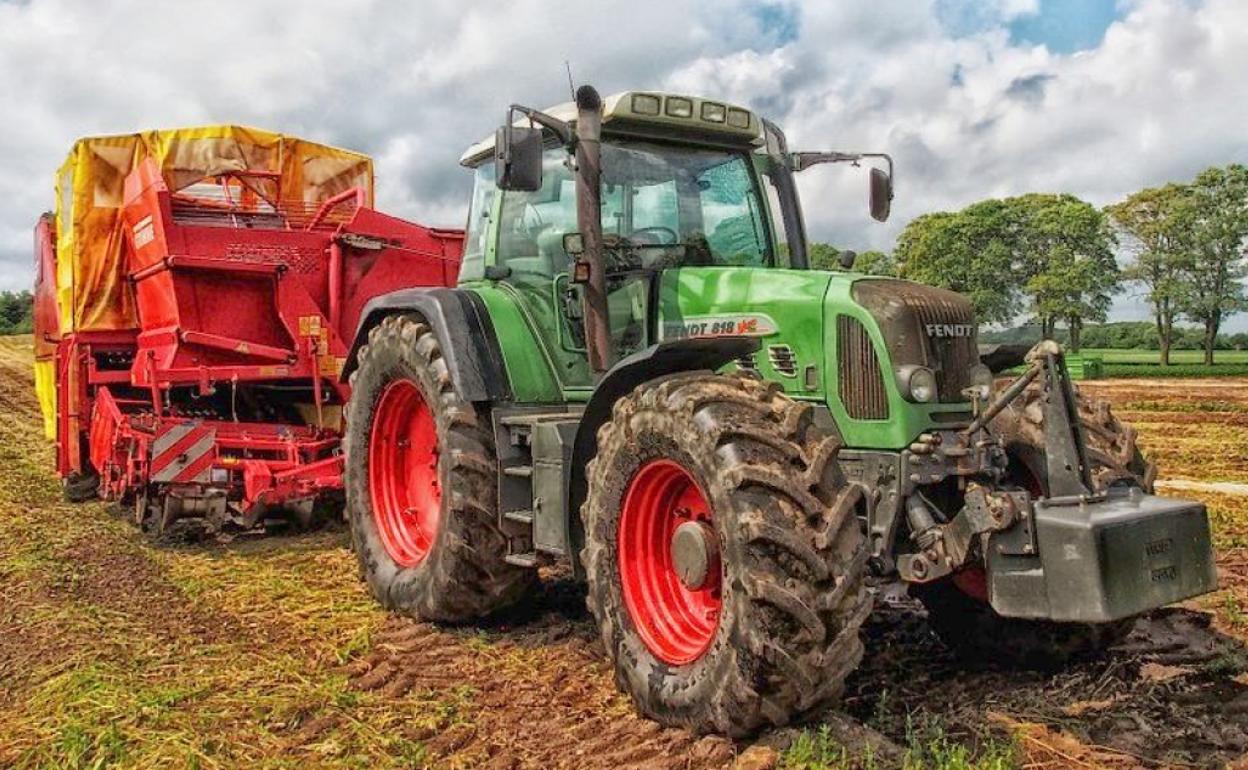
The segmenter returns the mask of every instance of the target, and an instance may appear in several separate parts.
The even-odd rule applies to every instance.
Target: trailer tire
[[[94,500],[99,497],[100,477],[94,472],[81,473],[75,472],[66,477],[62,482],[63,496],[68,503],[81,503]]]
[[[988,605],[982,567],[976,567],[950,579],[912,587],[912,593],[926,606],[932,631],[961,659],[976,662],[990,662],[1014,668],[1054,670],[1075,660],[1094,657],[1124,639],[1134,626],[1134,618],[1103,624],[1069,623],[1001,617]],[[1114,417],[1107,401],[1076,396],[1095,486],[1101,491],[1112,486],[1137,486],[1151,494],[1157,467],[1138,448],[1135,429]],[[1039,386],[1031,386],[990,424],[990,430],[1003,442],[1010,460],[1011,481],[1036,495],[1048,493],[1045,459],[1043,392]]]
[[[631,695],[642,713],[665,724],[740,737],[838,700],[846,677],[859,665],[864,649],[858,632],[873,603],[864,583],[867,548],[858,514],[864,499],[861,487],[847,483],[836,461],[841,439],[813,423],[811,406],[786,398],[777,385],[742,376],[684,372],[643,384],[615,404],[612,417],[598,432],[598,453],[588,466],[589,494],[582,508],[587,542],[581,557],[588,576],[588,600],[619,687]],[[683,574],[671,526],[682,519],[678,529],[694,526],[714,558],[693,560],[701,568],[693,584]],[[674,607],[682,619],[665,627],[655,620]],[[663,585],[674,584],[671,574],[683,581],[675,592]]]
[[[367,344],[359,352],[359,368],[351,375],[352,395],[348,405],[344,441],[347,516],[360,571],[371,592],[383,607],[426,620],[455,623],[476,619],[517,601],[536,580],[536,570],[506,564],[507,540],[499,528],[496,509],[497,467],[495,446],[487,413],[457,395],[438,341],[428,325],[412,314],[388,317],[370,331]],[[431,531],[421,530],[426,548],[421,556],[417,539],[396,539],[392,508],[375,505],[379,495],[407,493],[385,491],[415,489],[410,476],[375,490],[369,474],[375,464],[379,475],[396,453],[385,455],[374,444],[374,427],[385,395],[392,389],[428,412],[418,419],[430,419],[431,480],[436,490],[436,503],[429,503]],[[393,445],[406,449],[415,443],[396,439]],[[381,504],[389,506],[396,498],[384,498]]]

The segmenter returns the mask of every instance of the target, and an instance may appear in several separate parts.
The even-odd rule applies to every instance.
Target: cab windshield
[[[602,220],[607,267],[614,272],[680,266],[771,266],[774,262],[774,249],[767,216],[748,154],[616,139],[602,145]],[[555,275],[566,271],[571,258],[563,251],[563,234],[577,230],[575,183],[564,148],[551,148],[544,153],[543,188],[534,192],[507,191],[503,193],[497,254],[498,263],[517,271]]]

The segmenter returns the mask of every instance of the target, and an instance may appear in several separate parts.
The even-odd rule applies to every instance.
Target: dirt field
[[[690,735],[639,719],[610,682],[579,589],[551,574],[532,601],[488,625],[449,630],[386,615],[375,608],[356,577],[345,531],[239,540],[227,545],[156,547],[100,504],[71,506],[61,503],[49,446],[42,440],[29,372],[29,338],[0,338],[0,697],[0,767],[247,767],[726,768],[741,756],[790,768],[863,766],[1080,768],[1219,767],[1248,753],[1248,497],[1238,484],[1248,481],[1248,380],[1107,382],[1084,387],[1112,399],[1120,413],[1135,423],[1173,491],[1205,500],[1213,513],[1223,590],[1184,607],[1161,611],[1140,621],[1127,643],[1102,660],[1050,676],[965,669],[934,640],[920,611],[903,598],[883,601],[868,629],[868,657],[851,682],[844,710],[806,728],[762,736],[759,747]],[[837,743],[848,736],[856,743],[845,753]]]

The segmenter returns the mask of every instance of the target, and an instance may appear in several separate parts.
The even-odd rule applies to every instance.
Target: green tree
[[[17,334],[30,333],[33,328],[33,294],[29,291],[16,292],[6,291],[0,293],[0,334]]]
[[[876,250],[868,250],[858,254],[854,267],[855,271],[871,275],[886,276],[895,276],[897,269],[896,263],[891,254]]]
[[[901,276],[952,289],[969,296],[982,323],[1009,324],[1031,308],[1040,323],[1043,337],[1053,338],[1059,320],[1071,329],[1072,346],[1079,346],[1079,331],[1085,323],[1104,320],[1120,278],[1113,252],[1114,234],[1104,214],[1072,195],[1031,194],[1002,200],[990,199],[973,204],[957,212],[928,214],[913,220],[900,234],[896,252]]]
[[[899,236],[895,253],[899,275],[928,284],[948,288],[965,295],[971,300],[980,323],[1008,324],[1020,315],[1023,308],[1021,282],[1007,278],[1016,274],[1016,251],[1018,244],[1018,208],[1000,200],[987,200],[969,206],[958,212],[939,212],[923,215],[908,223]]]
[[[857,254],[852,271],[872,275],[891,276],[896,274],[896,265],[891,255],[881,251],[869,250]],[[840,264],[840,256],[844,251],[830,244],[819,242],[811,242],[808,246],[808,260],[811,268],[821,270],[844,271]]]
[[[1142,190],[1106,209],[1114,223],[1126,238],[1124,244],[1133,254],[1133,259],[1124,272],[1125,279],[1140,284],[1144,289],[1144,297],[1152,308],[1159,346],[1161,366],[1168,366],[1175,337],[1174,323],[1184,306],[1191,258],[1193,209],[1188,189],[1180,185],[1172,184],[1162,187]]]
[[[1212,365],[1219,331],[1225,318],[1248,307],[1243,281],[1248,272],[1245,262],[1245,243],[1248,238],[1248,166],[1231,165],[1224,168],[1210,168],[1200,174],[1187,188],[1187,196],[1191,210],[1191,248],[1186,290],[1180,302],[1185,317],[1203,326],[1204,363]]]
[[[1088,322],[1104,322],[1110,307],[1112,295],[1119,290],[1120,274],[1114,255],[1115,238],[1107,217],[1090,204],[1070,195],[1030,194],[1005,201],[1017,210],[1017,259],[1026,278],[1024,286],[1045,339],[1053,339],[1058,321],[1065,322],[1069,333],[1069,346],[1079,351],[1081,330]]]

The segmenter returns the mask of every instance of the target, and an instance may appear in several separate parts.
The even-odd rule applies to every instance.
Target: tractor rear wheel
[[[536,571],[506,564],[507,540],[499,529],[496,510],[497,476],[496,450],[487,415],[456,394],[439,343],[429,327],[414,316],[390,316],[372,330],[359,355],[359,367],[351,377],[352,391],[344,440],[347,513],[361,573],[375,598],[385,607],[428,620],[464,623],[519,600],[536,578]]]
[[[840,439],[813,424],[811,408],[785,397],[775,384],[739,376],[685,373],[647,383],[616,403],[612,419],[599,430],[597,457],[588,465],[589,494],[582,510],[587,540],[582,557],[589,583],[588,601],[620,688],[631,694],[643,713],[666,724],[739,736],[789,719],[839,698],[845,677],[857,667],[864,650],[858,632],[872,605],[863,581],[867,552],[859,518],[862,488],[846,483],[837,463]]]
[[[976,564],[941,582],[912,587],[912,591],[926,607],[932,629],[960,658],[976,662],[991,662],[1016,668],[1055,669],[1077,659],[1092,657],[1124,639],[1134,625],[1134,618],[1105,624],[1070,623],[1004,618],[989,606],[984,567]],[[1076,396],[1094,481],[1100,491],[1113,486],[1137,486],[1151,493],[1157,469],[1138,449],[1135,430],[1117,419],[1111,412],[1108,402]],[[1010,461],[1010,481],[1038,498],[1048,494],[1042,390],[1034,385],[992,422],[990,429],[1003,443]]]

